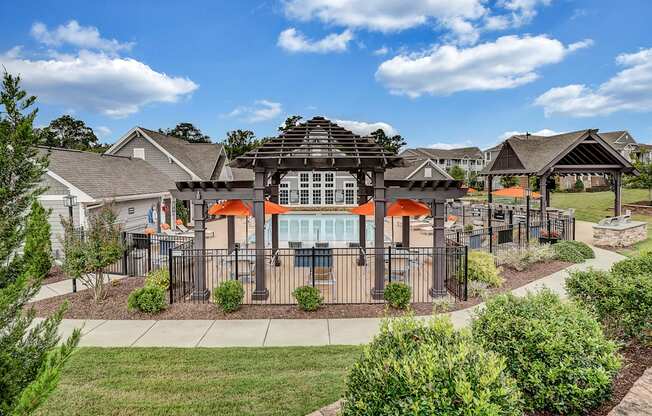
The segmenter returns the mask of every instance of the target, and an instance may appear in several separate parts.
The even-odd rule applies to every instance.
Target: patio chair
[[[316,242],[314,246],[317,248],[329,248],[329,243],[327,242]]]
[[[302,242],[300,241],[288,241],[288,247],[292,249],[297,249],[302,248]]]
[[[331,248],[321,248],[317,249],[309,248],[300,248],[295,250],[294,259],[294,267],[301,268],[308,268],[310,271],[307,284],[312,285],[326,285],[332,286],[333,298],[336,296],[336,280],[333,274],[333,256]],[[313,263],[314,258],[314,275],[312,275]]]
[[[384,256],[387,267],[385,270],[385,276],[386,280],[395,281],[400,281],[405,283],[409,283],[410,266],[413,260],[414,260],[411,252],[407,249],[395,249],[392,253],[392,258],[391,256],[392,264],[391,274],[390,276],[389,263],[389,253],[386,252]]]
[[[188,233],[191,232],[185,225],[181,224],[177,224],[176,226],[180,231],[184,233]]]

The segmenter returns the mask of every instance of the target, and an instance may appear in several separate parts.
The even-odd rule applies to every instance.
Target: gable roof
[[[49,154],[49,171],[96,200],[107,199],[126,196],[144,195],[167,192],[174,187],[174,182],[159,171],[143,160],[117,156],[67,149],[40,147],[40,152]]]
[[[596,130],[582,130],[551,136],[515,135],[502,142],[502,147],[499,154],[482,170],[481,174],[542,174],[544,170],[548,168],[569,156],[579,144],[587,140],[591,139],[590,145],[597,145],[594,149],[597,153],[588,156],[590,160],[591,156],[597,161],[591,163],[586,162],[577,164],[591,166],[603,164],[608,159],[628,170],[633,170],[631,163],[624,158],[607,143]],[[511,166],[506,167],[506,163]]]
[[[429,148],[424,148],[406,149],[400,154],[406,157],[411,157],[437,159],[462,159],[466,158],[473,159],[482,159],[483,155],[481,151],[478,147],[472,146],[470,147],[466,147],[449,149]]]
[[[428,163],[433,169],[433,175],[431,180],[451,180],[453,179],[449,174],[430,159],[411,159],[406,162],[406,166],[393,168],[386,170],[385,175],[385,179],[392,180],[408,180]]]
[[[184,140],[152,130],[141,127],[136,127],[130,131],[107,150],[106,154],[113,154],[131,140],[139,134],[155,146],[191,175],[196,177],[200,180],[207,180],[216,179],[220,176],[221,170],[225,163],[226,155],[222,144],[208,143],[190,143]]]
[[[600,133],[601,137],[614,148],[619,151],[629,144],[637,144],[634,138],[626,131],[616,131],[612,132],[608,132]]]

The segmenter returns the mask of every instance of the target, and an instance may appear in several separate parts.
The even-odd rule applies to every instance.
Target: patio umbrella
[[[478,192],[475,188],[469,187],[467,188],[466,188],[468,193],[476,193]]]
[[[430,213],[431,211],[427,205],[420,202],[408,199],[397,199],[396,201],[390,204],[386,211],[385,216],[392,218],[392,242],[394,239],[394,217],[415,216],[426,215]],[[366,203],[350,209],[353,214],[362,215],[373,215],[375,211],[373,199]]]
[[[496,196],[516,198],[525,198],[525,189],[516,185],[515,187],[505,188],[492,192],[493,195]],[[532,192],[531,197],[535,198],[539,198],[541,197],[540,193],[536,192]]]

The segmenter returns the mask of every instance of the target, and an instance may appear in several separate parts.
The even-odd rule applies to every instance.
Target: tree
[[[33,130],[33,122],[38,110],[31,109],[37,97],[28,95],[20,86],[20,79],[4,71],[0,102],[0,128],[0,334],[0,415],[23,415],[32,412],[49,394],[56,386],[61,367],[70,356],[80,337],[79,330],[74,331],[72,336],[59,349],[55,349],[59,339],[57,330],[66,308],[66,303],[53,315],[38,323],[34,323],[35,311],[26,305],[41,288],[42,277],[32,275],[19,251],[29,227],[25,226],[29,209],[43,189],[39,184],[47,166],[47,158],[37,151],[38,137]]]
[[[211,143],[211,140],[209,136],[202,133],[199,128],[195,127],[192,123],[183,122],[178,124],[172,129],[164,129],[166,130],[159,129],[159,132],[182,139],[191,143]]]
[[[24,250],[26,271],[33,277],[44,278],[49,272],[52,266],[52,258],[51,237],[50,232],[51,228],[48,219],[50,211],[45,209],[38,201],[34,201],[28,219],[25,245]]]
[[[83,285],[93,290],[95,301],[103,300],[108,292],[105,280],[105,269],[122,258],[124,248],[121,239],[121,226],[117,222],[117,215],[111,206],[105,205],[96,213],[90,216],[88,220],[88,226],[82,233],[74,227],[74,222],[62,216],[61,222],[64,228],[64,235],[63,244],[65,257],[63,267],[68,276],[79,279]]]
[[[459,180],[464,180],[466,176],[466,173],[464,169],[462,169],[459,165],[455,165],[453,166],[448,171],[449,175],[454,178],[452,179]]]
[[[402,146],[406,145],[407,143],[402,136],[398,135],[391,136],[387,136],[383,129],[378,129],[370,134],[374,139],[376,143],[385,149],[390,153],[397,154]]]
[[[255,133],[250,130],[241,130],[240,129],[227,132],[227,136],[223,143],[228,156],[232,160],[242,155],[260,145],[263,141],[256,139]]]
[[[187,225],[189,220],[189,212],[185,205],[184,205],[182,200],[177,199],[176,202],[176,213],[177,219],[180,219],[184,225]]]
[[[88,151],[102,146],[99,141],[92,128],[85,125],[84,121],[75,119],[69,115],[64,115],[51,121],[49,125],[39,131],[41,144],[45,146]]]
[[[302,116],[298,115],[292,115],[287,118],[282,126],[279,126],[278,129],[279,133],[282,133],[298,125],[299,123],[303,118]]]
[[[508,188],[517,186],[519,184],[519,180],[517,177],[513,176],[502,176],[500,179],[500,183],[504,188]]]
[[[648,197],[651,202],[652,200],[652,163],[645,163],[641,161],[634,162],[634,167],[639,171],[639,176],[629,175],[625,177],[625,184],[629,186],[639,188],[648,189],[649,195]]]

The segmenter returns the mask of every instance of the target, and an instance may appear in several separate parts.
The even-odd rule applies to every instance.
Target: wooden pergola
[[[626,173],[633,174],[638,173],[629,161],[619,153],[600,136],[597,129],[589,129],[552,136],[534,136],[529,134],[513,136],[503,142],[499,154],[480,174],[487,178],[488,203],[492,204],[492,179],[497,176],[532,176],[539,178],[541,198],[540,208],[542,222],[550,203],[548,180],[555,176],[582,175],[602,175],[611,177],[614,191],[614,216],[621,216],[622,202],[621,194],[622,184],[622,175]]]
[[[445,201],[450,198],[458,198],[466,194],[459,181],[445,180],[414,181],[393,179],[385,180],[385,170],[404,166],[403,159],[376,144],[373,138],[355,134],[322,117],[315,117],[292,128],[231,162],[231,167],[250,169],[254,172],[254,181],[179,181],[173,193],[179,199],[193,201],[195,228],[195,249],[205,249],[205,201],[239,199],[252,201],[255,221],[255,248],[261,252],[265,249],[264,223],[265,219],[264,204],[266,196],[273,202],[278,202],[278,190],[281,179],[290,171],[313,171],[317,170],[344,171],[356,176],[358,184],[358,200],[360,204],[367,202],[370,197],[374,199],[374,248],[384,247],[384,223],[386,202],[400,198],[408,198],[432,201],[433,223],[433,247],[445,247],[444,229]],[[445,295],[445,258],[437,255],[437,261],[433,262],[433,286],[430,293],[433,297]],[[265,257],[257,254],[254,299],[265,300],[269,295],[265,280]],[[382,299],[384,290],[384,259],[382,250],[377,250],[374,259],[375,267],[373,299]],[[205,285],[202,267],[197,267],[194,297],[204,299],[209,295]],[[278,251],[278,215],[272,215],[272,251]],[[366,216],[359,216],[359,243],[362,248],[366,247]],[[228,226],[229,250],[233,246],[234,224],[231,219]]]

